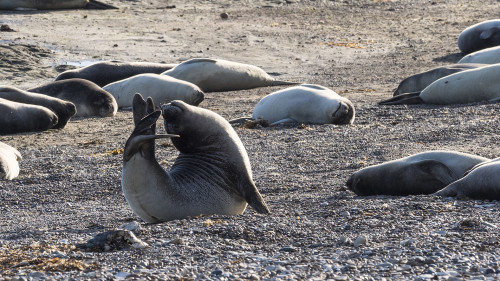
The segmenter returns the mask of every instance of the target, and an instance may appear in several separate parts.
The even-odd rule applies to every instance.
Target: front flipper
[[[84,7],[87,9],[118,9],[118,8],[111,5],[106,4],[98,1],[92,0],[90,0],[88,4]]]
[[[382,101],[377,104],[381,105],[388,105],[415,104],[422,104],[426,103],[420,98],[420,92],[414,92],[412,93],[408,93],[402,94],[386,100]]]
[[[282,119],[278,121],[271,123],[270,125],[286,124],[295,123],[300,123],[295,120],[291,118],[286,118]]]

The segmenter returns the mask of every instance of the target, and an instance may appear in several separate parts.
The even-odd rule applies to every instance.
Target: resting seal
[[[468,170],[475,165],[488,160],[487,158],[464,153],[448,151],[430,151],[417,154],[403,158],[364,168],[351,175],[346,184],[349,189],[358,195],[362,196],[377,195],[393,195],[402,196],[406,195],[429,194],[436,192],[459,178]]]
[[[458,38],[458,46],[461,51],[466,54],[477,51],[483,49],[495,46],[500,45],[500,20],[496,19],[481,22],[471,26],[467,28],[461,32]]]
[[[162,112],[167,133],[176,135],[155,135],[155,123],[161,112],[154,110],[153,100],[148,98],[147,104],[138,93],[134,98],[133,111],[135,128],[125,146],[123,158],[122,187],[125,197],[133,211],[145,221],[151,223],[178,219],[205,214],[233,215],[242,213],[249,203],[258,213],[270,213],[253,181],[249,160],[244,147],[236,133],[224,118],[213,112],[178,101],[162,106]],[[157,162],[154,153],[154,138],[172,137],[173,144],[181,152],[167,173]]]
[[[159,74],[176,66],[176,64],[153,63],[145,62],[130,62],[108,61],[94,63],[88,66],[63,72],[56,77],[56,81],[65,79],[78,78],[85,79],[93,82],[99,86],[102,87],[111,83],[131,77],[139,74],[150,73]]]
[[[80,9],[84,8],[93,9],[115,9],[117,8],[94,0],[0,0],[0,10],[27,9],[45,10],[68,9]]]
[[[435,193],[436,195],[450,197],[454,196],[459,197],[468,197],[473,199],[488,200],[500,200],[500,157],[492,160],[481,163],[475,166],[461,178],[450,184],[441,190]]]
[[[128,78],[106,85],[103,89],[109,92],[115,98],[119,108],[128,107],[132,106],[133,100],[136,93],[140,93],[153,99],[154,103],[159,104],[167,103],[174,100],[181,100],[192,105],[197,105],[203,101],[204,95],[200,88],[194,84],[189,82],[173,78],[168,76],[156,74],[141,74]]]
[[[83,117],[99,116],[102,117],[110,117],[116,114],[118,107],[114,98],[111,94],[107,92],[100,87],[88,80],[74,78],[65,80],[51,82],[41,86],[29,89],[28,91],[39,93],[50,96],[69,101],[75,104],[77,111],[76,116]]]
[[[480,67],[485,66],[485,64],[477,63],[478,64],[468,63],[464,63],[460,62],[457,64],[453,64],[435,68],[427,71],[416,74],[404,79],[399,85],[395,91],[393,95],[395,96],[406,93],[418,92],[424,89],[433,82],[443,77],[459,72],[466,70],[473,69]]]
[[[498,79],[500,72],[500,64],[493,64],[474,69],[466,70],[443,77],[435,81],[420,92],[402,94],[387,100],[378,103],[382,105],[405,104],[439,104],[443,105],[454,104],[462,104],[485,101],[497,101],[500,97],[500,79]]]
[[[49,109],[56,114],[58,118],[58,123],[52,128],[57,129],[64,128],[67,123],[71,117],[75,115],[76,111],[76,107],[73,103],[57,98],[35,93],[31,93],[14,87],[4,86],[0,86],[0,98],[6,99],[12,101],[20,103],[28,104],[37,105],[45,107]]]
[[[211,92],[232,91],[250,89],[260,87],[283,85],[294,85],[299,83],[288,82],[276,80],[259,67],[251,65],[224,60],[204,58],[196,58],[183,62],[172,69],[162,73],[163,75],[167,75],[178,79],[188,81],[200,87],[205,92]]]
[[[458,63],[469,63],[490,64],[495,64],[500,63],[500,46],[495,46],[497,47],[492,47],[480,50],[467,55],[462,58]]]
[[[0,135],[14,134],[18,133],[42,131],[50,129],[58,124],[58,118],[56,114],[47,108],[42,106],[20,103],[0,98]]]
[[[15,178],[19,175],[20,168],[18,162],[22,159],[21,155],[18,150],[0,141],[0,179],[4,179],[11,180]]]

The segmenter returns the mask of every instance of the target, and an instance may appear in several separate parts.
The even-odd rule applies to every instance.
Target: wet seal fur
[[[106,85],[103,89],[107,91],[114,96],[119,108],[128,107],[132,106],[134,97],[137,92],[145,96],[151,97],[156,104],[162,104],[170,102],[174,100],[181,100],[192,105],[197,105],[204,100],[204,94],[200,88],[194,84],[186,81],[181,80],[168,76],[156,74],[141,74],[128,78]]]
[[[19,166],[19,162],[22,158],[18,150],[13,147],[2,142],[0,142],[0,179],[4,179],[11,180],[15,178],[19,175],[20,170]]]
[[[485,101],[496,102],[500,99],[500,79],[498,79],[500,72],[500,64],[488,65],[474,69],[466,70],[443,77],[435,81],[420,92],[409,93],[399,95],[390,99],[379,102],[380,105],[411,104],[436,104],[440,105],[459,104],[464,104],[476,102],[481,102]]]
[[[20,133],[44,131],[52,128],[58,124],[58,117],[54,112],[43,106],[20,103],[0,98],[0,135],[4,135]]]
[[[168,135],[155,135],[156,121],[161,112],[155,111],[152,99],[148,98],[147,104],[138,93],[134,98],[133,112],[135,128],[126,143],[123,156],[122,187],[126,200],[134,212],[145,221],[151,223],[180,219],[203,214],[235,215],[240,214],[246,209],[247,203],[260,213],[270,213],[253,181],[249,160],[244,147],[236,133],[227,121],[217,114],[208,110],[189,105],[181,101],[176,101],[162,106],[162,113]],[[165,171],[156,160],[154,138],[170,138],[180,153],[169,171]]]
[[[430,151],[420,153],[399,159],[363,168],[351,175],[345,185],[352,191],[358,195],[362,196],[379,195],[392,195],[399,196],[425,194],[430,194],[439,190],[458,179],[468,170],[474,166],[490,159],[474,155],[464,153],[449,151]]]
[[[45,10],[70,9],[81,9],[85,8],[90,9],[118,9],[115,7],[98,1],[92,0],[0,0],[0,10],[28,9]]]
[[[435,193],[435,195],[449,197],[465,197],[482,200],[500,200],[500,157],[492,160],[483,162],[473,167],[470,171],[466,172],[464,176],[450,184],[441,190]]]
[[[213,92],[232,91],[250,89],[260,87],[283,85],[294,85],[299,83],[280,81],[276,80],[262,69],[256,66],[241,63],[218,59],[200,58],[196,58],[183,62],[172,69],[162,73],[163,75],[167,75],[178,79],[190,82],[198,86],[205,92]]]
[[[492,47],[480,50],[467,55],[462,58],[458,63],[467,63],[488,64],[495,64],[500,63],[500,46],[495,46],[497,47]]]
[[[458,46],[461,51],[466,54],[474,52],[483,49],[500,45],[500,19],[495,19],[478,23],[467,28],[461,32],[458,38]]]
[[[56,114],[58,118],[58,123],[52,128],[57,129],[64,128],[68,121],[74,116],[76,112],[76,108],[74,104],[70,102],[57,98],[41,94],[25,91],[14,87],[6,86],[0,86],[0,98],[6,99],[11,101],[28,104],[37,105],[45,107],[49,109]]]
[[[75,116],[82,117],[111,117],[115,115],[118,109],[117,103],[112,95],[97,85],[87,80],[75,78],[64,80],[51,82],[41,86],[29,89],[28,91],[34,92],[54,97],[72,102],[76,105],[77,112]]]
[[[132,62],[110,61],[103,61],[94,63],[88,66],[66,71],[61,73],[56,77],[55,81],[75,78],[79,78],[91,81],[101,87],[117,81],[125,79],[139,74],[148,73],[161,74],[161,73],[171,69],[177,65],[175,64],[154,63],[144,62]]]

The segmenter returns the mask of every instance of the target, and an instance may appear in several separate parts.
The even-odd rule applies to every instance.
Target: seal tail
[[[421,92],[411,92],[413,93],[409,93],[401,94],[392,98],[378,102],[380,103],[377,104],[382,105],[388,105],[415,104],[424,104],[424,102],[419,96]]]
[[[298,85],[302,83],[297,82],[284,81],[278,80],[274,80],[272,81],[270,86],[274,86],[291,85]]]
[[[87,9],[118,9],[117,7],[103,3],[98,1],[92,0],[90,0],[88,4],[84,7]]]

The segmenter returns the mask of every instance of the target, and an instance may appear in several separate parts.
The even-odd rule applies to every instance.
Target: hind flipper
[[[87,9],[118,9],[118,8],[111,5],[106,4],[98,1],[92,0],[90,0],[88,4],[84,7]]]
[[[424,104],[424,102],[420,97],[420,92],[414,92],[412,93],[407,93],[395,96],[395,97],[382,101],[377,104],[381,105],[390,105],[411,104]]]

